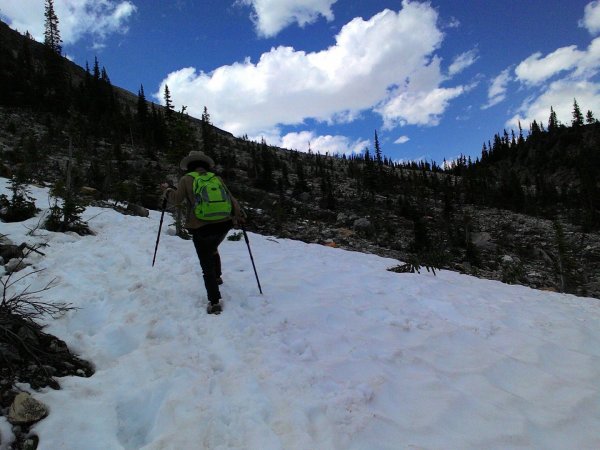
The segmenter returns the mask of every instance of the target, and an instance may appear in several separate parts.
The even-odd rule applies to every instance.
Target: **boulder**
[[[47,407],[42,403],[32,397],[27,393],[21,391],[15,398],[9,409],[8,418],[9,422],[15,425],[23,425],[35,423],[44,418],[48,413]]]
[[[371,230],[372,226],[371,222],[366,218],[359,218],[354,221],[353,226],[355,230],[360,231],[367,231]]]
[[[130,203],[127,206],[126,211],[130,214],[142,217],[149,217],[149,211],[148,209],[141,206]]]
[[[471,243],[476,247],[481,249],[492,250],[496,249],[497,245],[492,242],[492,238],[489,232],[474,232],[470,234]]]

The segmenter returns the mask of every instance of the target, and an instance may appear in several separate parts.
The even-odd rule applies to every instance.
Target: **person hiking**
[[[185,202],[188,206],[188,216],[184,226],[190,232],[201,267],[208,300],[207,313],[212,314],[218,314],[222,311],[221,296],[219,286],[222,282],[221,263],[218,247],[224,239],[231,228],[243,225],[244,218],[238,202],[229,191],[220,177],[216,176],[213,172],[215,164],[212,158],[199,151],[192,151],[180,161],[180,168],[187,173],[180,178],[177,188],[171,186],[167,183],[162,183],[163,195],[170,204],[179,205]]]

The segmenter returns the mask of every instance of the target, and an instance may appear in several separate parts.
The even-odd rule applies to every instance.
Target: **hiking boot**
[[[222,311],[222,306],[219,301],[216,303],[209,303],[207,307],[207,313],[210,314],[220,314]]]
[[[221,277],[217,277],[217,279],[216,280],[218,285],[222,285],[223,283],[223,279]]]

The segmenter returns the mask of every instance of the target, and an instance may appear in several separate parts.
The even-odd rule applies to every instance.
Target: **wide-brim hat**
[[[203,162],[208,164],[209,168],[213,168],[215,163],[214,163],[213,159],[203,153],[199,151],[190,151],[188,155],[181,160],[180,165],[181,170],[187,170],[190,163],[195,162]]]

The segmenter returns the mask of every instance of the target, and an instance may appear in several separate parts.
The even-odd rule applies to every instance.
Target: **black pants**
[[[218,247],[234,224],[230,221],[206,225],[200,228],[191,230],[193,241],[200,263],[202,269],[204,282],[207,293],[208,299],[210,303],[218,303],[221,297],[217,280],[221,275],[221,263],[218,251]]]

